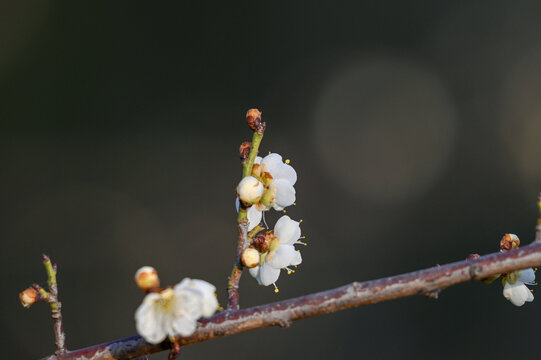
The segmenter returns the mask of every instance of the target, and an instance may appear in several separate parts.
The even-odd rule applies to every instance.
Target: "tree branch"
[[[240,279],[242,275],[243,270],[243,266],[241,260],[243,250],[247,247],[248,243],[247,232],[248,224],[246,219],[239,221],[238,228],[238,241],[237,246],[236,261],[231,274],[228,280],[228,286],[227,290],[228,296],[228,301],[227,310],[239,310],[239,295],[238,290]]]
[[[192,336],[177,339],[180,345],[187,345],[252,330],[273,326],[287,327],[294,321],[318,315],[330,313],[358,306],[415,295],[423,295],[430,296],[450,286],[473,280],[481,280],[495,275],[533,267],[541,266],[541,242],[537,241],[531,244],[514,250],[490,254],[485,256],[395,276],[360,283],[356,282],[334,289],[283,301],[241,310],[228,310],[217,314],[211,318],[201,320],[201,325]],[[66,360],[131,359],[169,349],[171,344],[167,341],[156,345],[148,344],[139,336],[129,337],[71,352],[51,356],[42,360]]]
[[[53,327],[55,336],[56,352],[59,356],[67,351],[65,343],[65,334],[63,329],[61,309],[61,303],[58,299],[58,286],[56,278],[57,269],[56,264],[53,265],[48,255],[42,254],[42,259],[48,278],[49,293],[44,298],[49,302],[51,310],[51,316],[53,320]]]
[[[239,294],[238,289],[243,270],[243,265],[241,261],[242,252],[249,245],[247,231],[248,227],[247,218],[247,211],[244,204],[239,203],[240,206],[237,219],[239,235],[238,236],[236,259],[231,273],[228,279],[228,288],[227,286],[228,299],[227,310],[239,310]],[[247,122],[250,128],[254,131],[248,157],[243,159],[243,177],[251,176],[254,163],[259,151],[259,147],[261,143],[267,123],[261,121],[261,112],[256,109],[250,109],[247,113]],[[243,148],[245,144],[241,145],[241,159],[244,155]]]

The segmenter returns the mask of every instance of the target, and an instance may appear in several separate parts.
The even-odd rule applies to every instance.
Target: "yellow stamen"
[[[286,159],[285,162],[286,164],[290,164],[291,160],[290,159]]]

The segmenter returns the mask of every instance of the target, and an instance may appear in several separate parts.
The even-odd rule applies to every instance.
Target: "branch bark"
[[[239,293],[238,291],[240,279],[242,275],[243,270],[243,266],[241,260],[243,250],[247,247],[248,242],[247,233],[248,223],[245,221],[239,221],[238,228],[238,239],[236,256],[236,260],[231,274],[228,280],[228,286],[227,290],[228,296],[228,301],[227,310],[239,310]]]
[[[481,280],[498,274],[507,273],[522,269],[541,266],[541,242],[536,242],[518,249],[491,254],[474,259],[462,261],[395,276],[364,282],[355,282],[338,288],[280,302],[239,310],[228,310],[217,314],[211,318],[201,320],[201,325],[193,335],[184,338],[178,337],[178,341],[182,346],[270,326],[288,327],[293,321],[355,307],[413,295],[423,295],[430,296],[447,287],[472,280]],[[131,359],[169,349],[171,344],[167,341],[156,345],[148,344],[139,336],[132,336],[107,343],[48,357],[42,360],[98,360]]]
[[[61,309],[61,303],[58,299],[58,284],[56,278],[57,271],[56,264],[53,265],[48,255],[42,254],[42,259],[48,278],[49,293],[46,300],[49,302],[51,310],[51,316],[53,320],[53,327],[55,336],[56,354],[61,355],[67,351],[65,343],[65,334],[63,328]]]

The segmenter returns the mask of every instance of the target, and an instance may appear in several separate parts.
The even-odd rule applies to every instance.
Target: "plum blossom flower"
[[[297,180],[297,173],[287,160],[283,163],[281,154],[271,153],[263,158],[256,157],[252,173],[253,177],[258,178],[265,185],[265,190],[259,202],[254,204],[247,209],[248,231],[252,230],[261,222],[263,213],[271,208],[280,211],[286,207],[291,205],[295,202],[296,194],[294,186]]]
[[[517,271],[507,274],[502,277],[502,283],[504,287],[503,292],[503,296],[515,306],[521,306],[525,304],[525,302],[533,302],[534,297],[530,289],[525,285],[535,285],[535,273],[534,269],[524,269],[526,270]]]
[[[154,344],[160,343],[168,337],[173,338],[178,335],[187,336],[191,335],[197,328],[197,320],[202,317],[211,317],[218,308],[218,303],[215,294],[216,287],[206,281],[186,278],[173,287],[169,287],[159,292],[150,293],[144,298],[143,302],[136,311],[135,316],[137,332],[148,342]]]
[[[259,266],[249,269],[250,274],[257,280],[259,284],[266,286],[274,284],[276,293],[278,289],[275,284],[279,277],[281,269],[286,269],[289,273],[293,271],[288,266],[297,266],[302,262],[302,258],[300,252],[294,248],[294,245],[300,243],[299,239],[301,235],[300,223],[291,219],[288,215],[284,215],[276,223],[269,245],[268,251],[262,254]]]
[[[247,176],[242,179],[237,187],[238,198],[246,204],[252,204],[259,201],[264,192],[264,185],[258,180],[252,176]]]

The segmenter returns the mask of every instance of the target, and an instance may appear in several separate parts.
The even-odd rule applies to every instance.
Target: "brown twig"
[[[65,343],[65,334],[63,328],[61,309],[61,303],[58,299],[58,286],[56,277],[57,271],[57,265],[52,263],[48,255],[42,254],[42,260],[48,276],[49,297],[47,301],[49,302],[51,309],[51,316],[53,320],[53,327],[55,336],[56,352],[57,355],[63,354],[67,351]]]
[[[184,338],[178,337],[178,343],[182,346],[270,326],[287,327],[294,321],[318,315],[330,313],[358,306],[414,295],[428,295],[436,293],[447,287],[472,280],[481,280],[502,273],[507,273],[521,269],[541,266],[541,243],[535,242],[527,246],[504,252],[500,252],[449,264],[409,273],[360,283],[356,282],[334,289],[284,301],[240,310],[228,310],[217,314],[211,318],[202,320],[201,325],[193,335]],[[154,345],[147,343],[139,335],[130,337],[42,359],[66,360],[131,359],[169,349],[171,345],[168,341]]]
[[[51,316],[53,320],[53,327],[55,336],[56,352],[57,355],[61,355],[67,351],[65,343],[65,334],[63,328],[61,309],[61,303],[58,299],[58,286],[56,276],[57,272],[57,268],[56,264],[53,265],[48,255],[42,254],[42,260],[48,276],[48,281],[49,295],[46,300],[49,302],[51,310]]]
[[[239,295],[238,290],[240,279],[242,275],[243,267],[241,260],[243,250],[247,247],[248,243],[248,238],[247,231],[248,225],[246,221],[240,221],[238,225],[238,238],[236,258],[235,264],[232,271],[228,281],[227,294],[228,292],[228,303],[227,310],[239,310]]]

